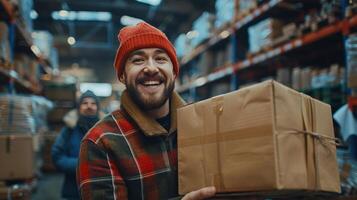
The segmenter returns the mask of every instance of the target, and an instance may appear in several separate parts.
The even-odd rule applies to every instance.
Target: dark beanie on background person
[[[97,105],[99,111],[99,100],[97,96],[90,90],[88,90],[84,92],[80,97],[78,103],[78,105],[80,105],[84,99],[85,98],[89,98],[87,97],[92,98],[95,100],[95,101]]]
[[[170,58],[173,65],[173,70],[177,76],[179,72],[179,63],[176,54],[176,52],[172,44],[163,32],[147,23],[141,22],[134,26],[128,26],[121,29],[118,35],[118,39],[120,43],[120,45],[117,51],[114,64],[119,80],[123,73],[125,63],[130,54],[131,53],[136,50],[144,48],[159,48],[163,49],[167,53]]]

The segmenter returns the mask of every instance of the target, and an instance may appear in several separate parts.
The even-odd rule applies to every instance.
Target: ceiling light
[[[112,16],[110,12],[103,12],[83,11],[73,11],[59,10],[61,11],[56,11],[52,12],[52,18],[56,20],[69,20],[74,21],[72,20],[85,21],[110,21],[112,18]]]
[[[192,39],[196,37],[198,37],[199,33],[198,31],[194,30],[193,31],[189,31],[186,35],[186,36],[188,39]]]
[[[59,13],[59,16],[64,17],[68,16],[69,12],[66,10],[61,10],[57,13]]]
[[[41,53],[40,49],[35,45],[31,45],[31,47],[30,47],[33,53],[37,56],[39,56]]]
[[[96,95],[100,97],[106,97],[111,96],[112,92],[112,85],[108,83],[80,83],[80,89],[81,93],[84,93],[85,91],[90,90]]]
[[[30,15],[31,19],[33,19],[33,20],[38,18],[38,14],[35,10],[31,10]]]
[[[71,36],[67,38],[67,40],[68,44],[73,45],[77,42],[76,41],[74,37]]]
[[[144,21],[141,19],[132,17],[124,15],[124,16],[121,17],[120,21],[122,25],[127,26],[136,25],[138,23]]]
[[[161,2],[161,0],[136,0],[136,1],[148,4],[154,6],[158,6]]]
[[[220,37],[224,39],[228,37],[229,37],[230,33],[228,30],[226,30],[220,33]]]

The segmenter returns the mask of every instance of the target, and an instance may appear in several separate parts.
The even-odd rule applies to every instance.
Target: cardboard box
[[[51,100],[56,101],[71,101],[75,102],[76,100],[76,93],[77,89],[75,84],[63,84],[49,83],[44,85],[44,96]]]
[[[351,88],[357,88],[357,73],[352,73],[348,74],[348,87]]]
[[[58,133],[47,133],[43,135],[44,139],[44,144],[42,150],[42,165],[41,167],[42,171],[49,172],[55,172],[56,170],[56,169],[52,161],[52,157],[51,153],[52,147],[55,141],[58,136]]]
[[[282,30],[282,29],[284,22],[278,19],[272,18],[268,18],[266,19],[261,21],[256,24],[251,26],[248,28],[249,44],[249,51],[250,53],[254,53],[258,52],[263,49],[274,46],[275,40],[276,39],[283,35]]]
[[[33,140],[32,136],[18,135],[10,135],[6,136],[4,135],[0,135],[0,161],[1,165],[0,176],[0,180],[13,180],[33,178],[35,169],[35,164],[33,146]]]
[[[60,107],[56,107],[50,111],[49,112],[47,116],[48,122],[52,123],[61,122],[63,121],[63,117],[69,112],[73,109],[72,108]]]
[[[266,192],[271,191],[275,192],[304,190],[311,191],[317,191],[340,192],[340,184],[336,156],[336,151],[330,106],[303,94],[297,92],[274,81],[269,80],[240,90],[188,105],[178,110],[178,158],[179,180],[179,193],[183,194],[207,186],[215,185],[218,193],[235,192]]]

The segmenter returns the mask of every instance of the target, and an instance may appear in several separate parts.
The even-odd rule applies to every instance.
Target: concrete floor
[[[43,173],[39,179],[38,184],[35,191],[33,191],[31,198],[33,200],[61,200],[61,190],[64,177],[63,174],[57,173]]]

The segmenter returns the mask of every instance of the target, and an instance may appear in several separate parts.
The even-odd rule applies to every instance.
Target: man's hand
[[[216,192],[216,190],[214,186],[210,187],[206,187],[195,191],[193,191],[185,195],[181,200],[203,200],[214,196]]]

